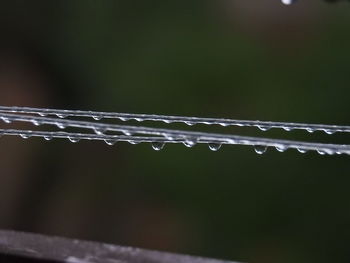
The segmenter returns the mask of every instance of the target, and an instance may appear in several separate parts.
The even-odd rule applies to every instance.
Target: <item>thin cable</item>
[[[95,120],[100,120],[104,118],[117,119],[122,121],[135,120],[140,122],[145,121],[152,121],[168,123],[183,123],[191,126],[197,124],[229,126],[252,127],[256,127],[263,131],[273,128],[284,129],[285,131],[298,130],[305,130],[309,132],[322,131],[328,134],[332,134],[336,132],[349,133],[350,131],[350,126],[338,125],[310,124],[300,123],[282,122],[260,121],[241,120],[217,118],[203,118],[197,117],[175,116],[158,115],[148,114],[136,114],[124,113],[102,112],[92,111],[70,110],[48,109],[25,107],[12,107],[0,106],[0,112],[5,113],[14,113],[37,114],[41,116],[45,116],[54,115],[60,118],[73,117],[89,117]]]

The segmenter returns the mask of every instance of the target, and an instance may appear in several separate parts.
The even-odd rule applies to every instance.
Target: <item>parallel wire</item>
[[[12,107],[0,106],[0,112],[5,113],[15,113],[36,114],[43,116],[54,115],[61,118],[72,117],[88,117],[96,119],[94,120],[99,120],[103,118],[116,119],[124,121],[130,120],[143,121],[152,121],[168,123],[184,123],[188,125],[202,124],[209,125],[234,126],[247,127],[256,127],[264,131],[273,128],[283,129],[287,131],[296,130],[305,130],[309,132],[319,131],[323,131],[330,135],[336,132],[350,133],[350,126],[342,125],[305,124],[305,123],[280,122],[262,121],[241,120],[217,118],[204,118],[196,117],[176,116],[172,116],[148,114],[136,114],[124,113],[102,112],[92,111],[70,110],[48,109],[25,107]]]
[[[23,134],[42,137],[48,136],[60,138],[67,138],[71,140],[85,139],[96,140],[116,140],[123,139],[124,141],[143,142],[182,143],[188,146],[192,146],[198,143],[204,143],[220,145],[223,144],[260,146],[267,147],[274,147],[280,151],[284,151],[290,148],[293,148],[303,152],[311,150],[319,152],[321,154],[345,154],[350,155],[350,145],[329,144],[305,142],[275,139],[252,137],[233,135],[210,133],[175,130],[123,125],[91,122],[52,118],[12,114],[0,113],[0,119],[7,123],[15,121],[28,122],[38,126],[43,124],[54,125],[60,128],[72,127],[92,130],[97,134],[86,134],[72,133],[32,131],[3,130],[1,134],[8,135],[19,135],[23,137]],[[120,132],[126,135],[104,135],[106,131]],[[133,136],[134,134],[151,135],[156,137]]]

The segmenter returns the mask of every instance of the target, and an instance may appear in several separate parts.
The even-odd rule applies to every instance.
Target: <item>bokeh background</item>
[[[284,6],[277,0],[252,0],[102,1],[1,1],[0,16],[0,105],[23,106],[143,113],[336,124],[349,125],[350,4],[346,2],[335,4],[326,3],[320,0],[301,0],[293,6]],[[350,262],[350,160],[348,156],[322,156],[315,153],[300,154],[292,150],[282,153],[272,150],[261,156],[248,147],[227,146],[214,153],[203,145],[189,149],[181,145],[169,145],[157,153],[148,144],[132,145],[120,143],[112,147],[100,142],[81,142],[75,144],[62,140],[48,142],[38,139],[26,140],[3,136],[0,140],[0,228],[35,232],[159,250],[241,261],[258,262]],[[233,128],[210,128],[211,131],[326,142],[349,143],[350,137],[340,134],[330,136],[320,133],[310,135],[303,132],[284,133],[273,130],[260,134],[255,129]],[[208,129],[204,125],[192,129]]]

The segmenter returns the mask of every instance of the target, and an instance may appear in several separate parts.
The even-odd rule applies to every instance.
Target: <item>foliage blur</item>
[[[349,3],[330,4],[317,0],[301,0],[293,6],[284,6],[277,0],[248,0],[105,1],[23,1],[1,1],[0,16],[0,105],[24,106],[213,117],[219,117],[350,125],[349,117],[350,7]],[[348,156],[322,156],[315,153],[301,154],[291,150],[283,154],[272,150],[259,157],[252,148],[227,146],[213,153],[205,146],[196,146],[191,149],[178,145],[168,145],[158,153],[147,144],[133,145],[122,143],[112,147],[99,142],[82,142],[75,144],[60,140],[45,143],[38,139],[23,140],[19,138],[1,137],[0,145],[0,228],[29,231],[211,257],[250,262],[349,262],[350,220],[350,172]],[[350,143],[346,135],[327,136],[320,133],[309,135],[302,132],[280,133],[272,130],[258,136],[263,136],[329,142]],[[216,131],[243,134],[257,134],[257,130],[238,128],[212,128]],[[203,129],[207,127],[199,126],[192,129]]]

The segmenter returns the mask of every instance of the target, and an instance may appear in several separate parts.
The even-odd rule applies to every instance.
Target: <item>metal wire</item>
[[[263,123],[258,121],[238,121],[225,119],[218,119],[153,115],[117,113],[112,113],[77,111],[27,108],[9,107],[0,107],[0,119],[6,123],[19,122],[25,122],[33,124],[37,126],[42,125],[52,125],[61,129],[72,127],[87,130],[91,130],[95,133],[83,133],[55,131],[41,131],[6,129],[0,130],[0,135],[17,135],[23,138],[36,137],[41,137],[47,140],[54,138],[63,138],[68,139],[72,142],[76,142],[80,140],[99,140],[111,145],[119,141],[125,141],[134,144],[145,142],[151,143],[154,149],[159,150],[163,148],[164,144],[171,143],[181,143],[189,147],[199,144],[207,143],[211,150],[218,150],[223,144],[236,145],[250,145],[256,148],[257,153],[261,153],[265,152],[267,147],[273,147],[282,152],[288,149],[296,149],[300,152],[312,151],[316,151],[321,154],[345,154],[350,155],[350,145],[331,144],[275,139],[224,134],[167,129],[149,127],[102,123],[94,121],[85,121],[70,119],[63,119],[63,117],[73,116],[76,117],[91,117],[97,120],[104,118],[122,118],[144,120],[171,122],[182,122],[187,123],[189,119],[194,124],[202,123],[210,125],[213,124],[222,124],[224,120],[228,123],[237,123],[244,124],[239,126],[255,126]],[[334,129],[331,131],[350,132],[350,127],[346,126],[326,125],[295,124],[289,123],[280,123],[284,128],[298,129],[299,126],[303,129],[326,130]],[[267,123],[271,124],[267,128],[276,127],[275,122],[264,122],[265,126]],[[41,117],[45,115],[54,115],[60,117]],[[27,114],[40,114],[40,116],[27,115]],[[26,115],[16,114],[18,113],[26,113]]]

